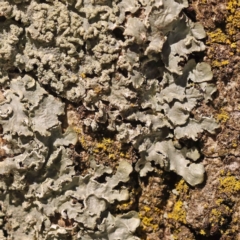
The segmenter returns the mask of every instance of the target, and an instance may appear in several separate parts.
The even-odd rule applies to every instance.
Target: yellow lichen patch
[[[178,236],[176,235],[180,232],[174,231],[175,235],[174,233],[171,237],[175,240],[178,240]]]
[[[215,31],[209,32],[207,34],[209,38],[209,41],[208,39],[207,44],[216,43],[229,44],[231,43],[227,35],[225,33],[224,34],[220,28],[217,28]]]
[[[228,174],[229,175],[231,175],[231,173],[229,174],[227,173],[225,169],[221,169],[220,171],[220,175],[223,176],[224,176]]]
[[[214,202],[219,206],[220,206],[223,201],[223,199],[219,199]]]
[[[230,61],[226,60],[221,61],[215,60],[213,61],[212,62],[212,67],[221,67],[229,64],[229,62]]]
[[[133,203],[133,202],[131,199],[130,201],[122,203],[120,203],[115,207],[119,210],[128,210],[132,207]]]
[[[210,223],[215,224],[220,222],[221,220],[221,215],[222,215],[221,211],[219,211],[216,209],[212,209],[211,211],[209,221],[210,219]]]
[[[216,115],[216,119],[220,122],[225,123],[228,121],[229,117],[228,113],[223,109],[220,109],[220,113]]]
[[[101,142],[96,143],[94,148],[93,151],[94,152],[96,153],[103,152],[107,153],[109,156],[109,154],[113,154],[114,152],[114,147],[115,149],[114,142],[112,139],[107,138],[103,138]],[[114,158],[116,157],[111,156]]]
[[[79,138],[79,142],[80,142],[82,147],[84,148],[82,149],[87,149],[87,145],[86,141],[84,137],[84,135],[81,135]]]
[[[113,140],[109,138],[104,138],[99,142],[95,143],[93,150],[94,153],[103,153],[107,155],[109,159],[115,160],[119,158],[120,157],[125,158],[129,158],[129,153],[123,151],[122,148],[121,144],[116,142]]]
[[[206,235],[206,233],[202,228],[199,233],[202,235]]]
[[[234,52],[235,49],[238,53],[240,51],[237,47],[236,42],[236,35],[239,31],[240,27],[240,10],[239,12],[240,5],[240,1],[236,0],[228,0],[226,8],[227,8],[228,12],[226,19],[226,31],[227,35],[231,38],[231,48],[232,48]]]
[[[131,200],[129,203],[125,203],[121,205],[126,208],[127,207],[130,205],[132,205],[133,202]]]
[[[108,158],[111,159],[115,160],[116,158],[115,154],[110,154],[109,153]]]
[[[236,12],[238,6],[239,7],[240,6],[240,2],[237,0],[228,0],[227,3],[227,10],[228,10],[232,13]]]
[[[236,43],[233,43],[230,45],[232,49],[233,47],[234,49],[237,48],[237,44]]]
[[[240,14],[239,12],[235,12],[237,13],[234,13],[234,15],[230,15],[227,19],[227,24],[226,29],[227,33],[231,36],[233,36],[237,34],[239,30],[238,30],[240,27]]]
[[[168,214],[168,218],[171,218],[179,222],[181,222],[185,224],[186,224],[186,212],[183,206],[183,202],[181,201],[177,201],[175,204],[172,212]]]
[[[88,147],[88,145],[83,133],[82,129],[80,127],[74,126],[73,129],[78,135],[78,139],[80,143],[83,148],[83,149],[87,149]]]
[[[237,140],[235,139],[233,140],[232,141],[232,146],[233,148],[237,148],[238,144]]]
[[[86,74],[84,73],[80,73],[80,77],[84,79],[85,77],[86,79]]]
[[[151,208],[147,206],[144,206],[143,209],[147,212],[151,210]]]
[[[183,193],[187,194],[189,190],[189,188],[185,181],[183,180],[185,179],[181,179],[175,186],[175,188],[179,193]]]
[[[154,212],[160,215],[162,213],[161,209],[160,209],[156,207],[154,208]]]
[[[236,192],[240,191],[240,180],[239,180],[234,176],[233,176],[229,175],[231,176],[221,177],[219,181],[220,182],[219,187],[220,192],[229,193],[233,194],[234,193],[238,193]]]
[[[226,8],[227,10],[225,14],[226,24],[224,28],[224,30],[220,28],[217,28],[217,29],[213,31],[207,32],[208,38],[207,45],[212,46],[213,44],[214,43],[221,44],[225,45],[226,44],[230,46],[229,56],[232,56],[236,54],[236,52],[240,52],[240,50],[237,46],[237,40],[236,36],[239,32],[240,26],[240,10],[239,12],[240,5],[240,1],[238,0],[227,0],[226,3]],[[213,59],[212,63],[212,67],[220,67],[225,66],[229,64],[229,60],[215,60],[216,53],[215,52],[214,47],[211,47],[210,46],[209,52],[209,58]],[[213,50],[213,52],[210,51]]]
[[[224,217],[227,213],[231,212],[230,208],[228,206],[222,205],[222,208],[216,208],[212,209],[210,213],[210,217],[209,219],[212,226],[216,225],[217,224],[221,226],[225,223],[225,217]]]
[[[237,232],[238,230],[238,226],[236,225],[231,227],[233,228],[232,229],[228,229],[225,231],[225,235],[231,235]]]
[[[153,228],[151,229],[155,232],[158,228],[158,224],[153,224],[153,218],[144,216],[141,214],[139,214],[139,218],[140,218],[143,225],[143,229],[145,230],[147,228]]]
[[[77,134],[81,134],[82,131],[81,128],[74,126],[73,129]]]

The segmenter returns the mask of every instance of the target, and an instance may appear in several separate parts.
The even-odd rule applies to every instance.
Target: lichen
[[[202,228],[199,233],[204,236],[205,234],[206,236],[206,233]]]
[[[233,148],[237,148],[238,144],[238,140],[237,139],[233,139],[232,142],[232,146]]]
[[[231,40],[231,47],[233,54],[234,52],[238,53],[239,51],[239,49],[236,44],[237,40],[236,36],[238,32],[239,34],[240,24],[240,11],[239,13],[240,2],[236,0],[228,0],[226,9],[227,7],[228,12],[226,20],[226,31]]]
[[[212,66],[215,67],[221,67],[229,64],[229,62],[230,61],[226,60],[221,61],[216,60],[212,61]]]
[[[230,176],[221,177],[219,180],[220,184],[219,186],[219,190],[220,192],[229,193],[233,194],[239,192],[240,190],[240,180],[238,180],[235,176],[229,175]]]
[[[183,202],[179,200],[179,201],[176,202],[171,213],[168,214],[168,218],[170,218],[174,219],[174,220],[185,224],[187,223],[186,218],[186,210],[184,208]]]
[[[216,115],[216,119],[220,122],[225,123],[227,122],[229,118],[229,114],[223,109],[220,109],[220,113]]]
[[[182,179],[176,184],[175,189],[181,194],[188,194],[189,188],[189,187],[183,179]]]
[[[227,206],[223,204],[218,208],[215,208],[211,210],[209,220],[211,224],[211,226],[215,226],[217,225],[222,226],[226,223],[226,219],[225,219],[229,212],[231,212],[230,208]]]
[[[240,16],[239,9],[240,5],[239,1],[235,0],[230,0],[226,1],[226,7],[227,11],[225,14],[226,22],[225,20],[226,25],[223,31],[223,28],[218,28],[213,31],[209,31],[207,34],[209,38],[207,42],[210,45],[214,43],[222,44],[226,44],[230,45],[231,49],[231,50],[230,54],[234,55],[235,52],[239,52],[239,50],[237,47],[237,40],[236,36],[239,31],[240,27]],[[212,67],[218,67],[223,66],[227,64],[227,60],[222,61],[224,62],[213,61]]]
[[[195,118],[192,112],[201,101],[209,102],[216,88],[212,80],[213,75],[209,64],[193,60],[191,55],[205,50],[204,39],[206,34],[201,24],[191,21],[183,11],[188,5],[187,0],[147,1],[109,0],[87,1],[35,1],[21,0],[7,1],[0,2],[1,25],[0,36],[0,82],[3,95],[0,105],[0,123],[3,129],[2,136],[9,146],[7,150],[8,157],[0,162],[0,174],[6,178],[2,187],[2,208],[7,218],[13,219],[11,230],[5,230],[10,235],[25,239],[31,236],[40,239],[67,239],[73,231],[76,239],[138,239],[133,236],[139,224],[139,218],[136,212],[131,211],[113,216],[108,207],[114,203],[130,204],[129,193],[124,184],[128,182],[133,169],[131,164],[127,162],[129,155],[122,147],[130,144],[139,154],[134,170],[142,177],[155,170],[155,166],[159,166],[166,171],[173,171],[184,178],[192,187],[204,181],[204,165],[199,162],[200,154],[197,148],[188,146],[184,140],[197,141],[201,132],[205,131],[214,134],[218,126],[213,118],[205,117]],[[81,121],[65,128],[61,122],[66,110],[64,102],[69,102],[75,106],[84,108],[88,113]],[[74,149],[77,144],[85,151],[89,152],[89,172],[82,177],[77,170],[80,164],[81,154]],[[186,216],[182,202],[178,200],[169,216],[185,224]],[[210,36],[214,41],[228,41],[223,32],[218,31]],[[145,216],[141,220],[146,227],[158,228],[153,219]],[[232,36],[237,23],[230,18]],[[88,139],[88,133],[98,136],[91,143]],[[229,11],[237,17],[237,13],[229,3]],[[184,184],[180,182],[179,189],[187,190]],[[105,131],[111,134],[111,138],[104,136]],[[116,162],[114,170],[111,166],[111,161]],[[232,49],[237,49],[231,39]],[[107,156],[108,165],[102,160]]]
[[[22,51],[14,55],[9,53],[11,64],[21,71],[26,71],[36,75],[37,79],[41,85],[46,87],[56,94],[72,102],[78,103],[82,102],[86,109],[94,112],[94,118],[88,118],[83,121],[85,125],[95,131],[103,124],[107,125],[108,130],[117,132],[116,139],[126,143],[132,143],[135,148],[141,152],[142,157],[136,168],[142,176],[153,169],[149,167],[151,161],[156,161],[166,169],[170,168],[182,176],[193,185],[203,181],[198,176],[203,173],[201,164],[189,165],[187,160],[182,158],[181,165],[185,160],[186,170],[181,172],[179,167],[174,166],[173,158],[161,160],[147,158],[150,153],[145,143],[149,141],[153,144],[172,138],[170,132],[177,127],[191,130],[192,126],[187,124],[193,120],[190,116],[191,110],[196,106],[197,102],[205,98],[208,102],[215,89],[207,83],[212,80],[212,73],[209,65],[205,63],[197,63],[192,59],[188,61],[188,57],[192,52],[203,51],[205,47],[201,39],[207,37],[201,24],[192,22],[185,14],[179,15],[183,8],[187,7],[187,1],[178,2],[170,0],[163,3],[148,3],[146,7],[147,14],[143,18],[138,18],[134,15],[141,7],[135,0],[130,7],[125,1],[117,3],[114,0],[110,8],[107,2],[100,3],[68,3],[77,11],[70,11],[64,2],[40,3],[31,0],[24,10],[19,10],[18,17],[26,22],[24,27],[25,31],[19,43],[17,39],[22,30],[13,26],[9,33],[10,38],[14,38],[19,45],[23,46]],[[195,133],[194,140],[199,132],[205,130],[213,132],[216,128],[212,123],[210,128],[199,127]],[[83,133],[78,133],[81,144],[86,151],[87,147]],[[16,12],[11,10],[7,17],[11,19],[16,17]],[[131,16],[124,22],[125,12],[132,12]],[[109,158],[114,159],[118,158],[115,153],[109,152]],[[120,37],[115,36],[115,32],[120,31]],[[183,138],[183,134],[177,134],[178,139]],[[3,78],[2,82],[7,84],[8,79]],[[3,8],[11,5],[5,2]],[[100,151],[97,145],[93,151]],[[194,177],[188,178],[189,173]],[[136,126],[134,122],[141,122]],[[134,44],[138,47],[134,50]],[[138,51],[142,48],[143,52]],[[186,64],[182,65],[185,60]],[[193,81],[195,85],[191,85]]]
[[[223,32],[220,28],[218,28],[212,32],[208,32],[208,37],[210,38],[207,43],[209,44],[211,43],[215,43],[230,44],[231,42],[226,34],[224,33]]]
[[[116,160],[120,158],[129,158],[129,154],[123,150],[121,144],[120,144],[116,142],[112,139],[108,138],[104,138],[99,142],[97,142],[93,148],[93,152],[99,154],[102,152],[106,154],[107,155],[109,159]]]
[[[106,173],[111,175],[112,171],[109,167],[105,167],[92,162],[93,173],[89,174],[84,177],[77,176],[74,169],[76,165],[71,157],[73,153],[69,146],[77,144],[77,136],[76,132],[81,133],[78,128],[68,128],[62,134],[61,125],[58,117],[63,114],[64,104],[47,93],[32,77],[26,75],[22,78],[20,77],[11,80],[10,89],[5,91],[5,96],[6,100],[1,102],[0,107],[1,118],[0,122],[3,127],[4,138],[11,144],[12,148],[7,151],[14,157],[8,157],[1,163],[1,175],[5,176],[4,182],[8,182],[11,178],[10,174],[14,172],[14,178],[10,186],[5,185],[1,205],[4,210],[3,214],[14,219],[13,227],[14,231],[8,231],[13,237],[17,236],[24,239],[27,235],[42,236],[37,239],[51,239],[70,236],[70,234],[61,224],[55,225],[55,231],[50,223],[51,219],[58,213],[63,220],[64,224],[70,224],[72,229],[81,225],[78,235],[91,235],[91,233],[81,233],[85,228],[96,230],[97,222],[102,212],[107,210],[107,203],[113,203],[113,201],[126,201],[129,197],[129,192],[124,188],[116,190],[119,182],[123,183],[129,181],[129,175],[132,171],[132,167],[125,161],[120,162],[115,174],[107,178],[106,183],[99,183],[97,179]],[[100,230],[105,227],[111,229],[113,228],[106,225],[108,220],[119,223],[125,232],[126,239],[131,237],[131,231],[134,231],[139,223],[139,221],[132,211],[130,213],[114,218],[109,212],[106,218],[106,223],[99,222],[99,232],[95,231],[95,236],[100,235],[108,235],[108,233]],[[10,196],[6,190],[16,192],[21,191],[21,198],[18,196],[11,196],[12,201],[9,201]],[[128,234],[129,225],[124,225],[124,221],[130,217],[129,222],[133,221],[134,225]],[[22,217],[30,219],[23,224],[20,224]],[[72,223],[67,223],[68,219],[74,219]],[[18,208],[23,205],[25,207],[22,211]],[[30,210],[33,215],[29,215],[26,209]],[[44,230],[37,227],[44,226]],[[98,208],[94,207],[98,204]]]
[[[142,216],[140,213],[139,215],[140,220],[141,218],[141,222],[143,225],[143,230],[145,230],[147,228],[151,228],[151,229],[154,233],[159,227],[159,225],[157,224],[152,223],[154,222],[154,219],[150,217]]]

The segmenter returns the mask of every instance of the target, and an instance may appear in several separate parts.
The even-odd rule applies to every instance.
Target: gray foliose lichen
[[[178,1],[172,0],[131,0],[66,0],[60,1],[48,0],[44,2],[23,0],[4,1],[0,2],[1,27],[0,32],[0,81],[2,92],[0,107],[0,123],[3,129],[2,137],[8,143],[4,147],[9,157],[0,163],[1,185],[1,214],[14,220],[7,230],[13,239],[66,239],[73,230],[77,232],[76,239],[137,239],[133,235],[139,224],[139,220],[135,212],[114,216],[110,213],[108,205],[116,201],[128,200],[128,191],[122,187],[118,187],[119,182],[127,182],[133,169],[127,162],[120,162],[117,172],[113,174],[110,168],[92,163],[92,173],[84,177],[76,176],[72,159],[70,146],[76,144],[77,137],[69,127],[63,134],[59,117],[64,114],[64,104],[58,97],[84,106],[95,114],[94,118],[85,119],[84,123],[95,131],[103,124],[110,131],[116,132],[117,140],[131,144],[140,152],[140,158],[135,167],[141,177],[154,170],[154,165],[158,165],[167,170],[175,171],[193,186],[203,182],[204,176],[204,166],[198,162],[200,154],[197,148],[184,146],[181,139],[197,140],[200,132],[207,131],[213,134],[218,126],[212,118],[194,119],[190,113],[201,101],[209,101],[216,88],[212,81],[212,74],[209,64],[202,62],[196,62],[192,56],[206,48],[201,40],[207,36],[199,23],[193,22],[181,11],[188,6],[187,0]],[[68,222],[69,227],[62,227],[53,223],[57,213],[61,215],[62,221]],[[96,179],[106,173],[111,176],[103,183],[99,183]],[[28,219],[23,223],[23,218]]]
[[[8,142],[5,146],[8,156],[0,165],[1,184],[0,189],[1,216],[9,219],[7,230],[12,239],[68,239],[72,232],[76,231],[75,239],[135,239],[132,234],[138,226],[140,221],[134,211],[114,217],[107,208],[109,204],[128,200],[129,194],[127,189],[118,186],[120,182],[124,183],[129,180],[129,175],[133,170],[131,165],[125,161],[121,161],[114,175],[111,168],[98,165],[93,161],[91,163],[92,173],[82,177],[76,175],[74,161],[72,157],[73,151],[69,146],[76,144],[77,135],[70,127],[63,133],[58,117],[64,113],[64,104],[46,92],[35,79],[26,74],[22,77],[12,78],[10,82],[9,89],[4,91],[4,99],[0,104],[0,122],[3,128],[3,137]],[[97,180],[105,174],[110,175],[103,184]],[[65,226],[58,226],[62,222]]]

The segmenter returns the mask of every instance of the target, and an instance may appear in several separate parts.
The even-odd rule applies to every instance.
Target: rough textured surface
[[[211,53],[220,52],[222,42],[227,41],[227,50],[232,57],[239,52],[237,47],[238,11],[238,3],[234,1],[219,5],[226,15],[226,34],[212,23],[204,23],[209,30],[207,34],[194,15],[194,6],[199,12],[205,6],[205,2],[192,4],[188,9],[188,1],[151,1],[137,0],[110,1],[106,0],[84,1],[20,1],[15,0],[0,2],[0,81],[1,85],[0,104],[0,123],[2,127],[0,172],[2,180],[1,187],[2,234],[7,238],[36,239],[136,239],[140,238],[157,239],[190,239],[218,234],[232,212],[218,201],[221,214],[215,208],[208,211],[211,220],[200,226],[197,222],[198,217],[202,218],[202,205],[196,204],[200,192],[189,187],[201,184],[212,171],[205,156],[217,157],[214,153],[222,151],[223,147],[217,146],[214,151],[210,136],[200,139],[206,132],[213,136],[220,125],[232,122],[233,127],[238,116],[237,111],[230,117],[227,113],[233,110],[223,107],[213,111],[210,102],[217,89],[213,77],[220,68],[228,66],[226,58],[219,64],[219,59],[211,60]],[[239,192],[238,179],[234,173],[222,172],[218,190],[220,194],[234,182],[234,190],[227,190],[232,194]],[[202,61],[201,54],[206,48],[203,41],[208,35],[208,51],[213,73],[209,64]],[[237,133],[232,136],[233,151],[237,151]],[[174,174],[167,171],[172,171],[183,177],[186,183]],[[213,178],[209,183],[217,187]],[[209,189],[207,177],[205,188]],[[21,225],[22,218],[28,220]],[[239,86],[233,83],[229,88]],[[206,143],[201,150],[202,141]]]
[[[210,67],[207,63],[196,63],[194,59],[189,59],[190,53],[202,51],[206,48],[201,40],[206,36],[202,26],[198,23],[194,23],[180,11],[188,5],[187,1],[179,2],[171,0],[165,2],[154,1],[147,3],[134,1],[129,6],[127,1],[117,2],[100,1],[92,2],[65,2],[51,1],[47,3],[39,3],[35,1],[22,5],[13,5],[7,2],[1,3],[3,15],[6,19],[4,31],[7,39],[3,39],[2,50],[7,52],[2,54],[8,62],[8,66],[2,65],[2,83],[6,84],[11,80],[5,71],[15,66],[15,70],[28,72],[35,75],[40,84],[56,94],[72,102],[82,102],[87,109],[95,112],[93,119],[85,118],[85,124],[95,131],[103,124],[111,131],[117,131],[116,137],[119,141],[133,144],[135,148],[140,150],[141,159],[136,166],[141,176],[146,176],[147,172],[152,171],[151,161],[167,169],[173,170],[186,179],[192,186],[202,182],[204,174],[203,166],[198,163],[192,163],[175,148],[171,141],[174,137],[178,139],[185,138],[196,140],[196,135],[204,130],[213,133],[217,125],[207,123],[202,119],[197,123],[191,118],[190,113],[200,100],[209,100],[214,90],[213,85],[207,83],[213,79]],[[166,145],[160,150],[150,146]],[[14,25],[12,21],[17,20],[23,23]],[[175,151],[175,156],[168,155],[171,151]],[[16,52],[16,44],[20,50]],[[181,158],[177,163],[176,158]],[[128,12],[132,13],[126,17]]]
[[[97,179],[106,174],[110,176],[112,172],[111,168],[98,165],[93,161],[91,162],[92,172],[84,177],[77,176],[74,168],[75,164],[71,156],[74,151],[68,146],[77,144],[77,134],[69,127],[63,134],[58,116],[64,113],[64,104],[50,95],[30,76],[26,75],[23,78],[19,77],[10,81],[10,89],[4,92],[5,100],[1,104],[0,108],[3,131],[3,137],[10,146],[5,145],[6,153],[13,156],[5,158],[0,164],[0,173],[2,177],[1,188],[1,200],[2,216],[10,219],[7,226],[3,227],[13,239],[67,239],[74,230],[77,238],[81,237],[85,239],[100,238],[117,238],[132,239],[132,233],[140,223],[136,212],[131,212],[115,218],[107,209],[107,205],[116,201],[123,201],[129,199],[128,190],[117,186],[129,180],[129,175],[132,171],[132,166],[124,161],[120,161],[116,173],[111,177],[106,177],[106,183],[99,183]]]
[[[193,188],[177,177],[171,175],[172,185],[167,185],[161,184],[160,188],[151,180],[152,176],[148,177],[149,181],[142,187],[144,190],[140,204],[140,208],[143,212],[143,218],[147,216],[149,221],[142,221],[141,225],[144,233],[146,233],[146,239],[186,239],[207,240],[211,239],[222,240],[234,240],[240,238],[239,213],[239,185],[240,181],[239,166],[239,102],[239,88],[240,84],[239,73],[240,66],[239,61],[239,14],[240,6],[238,1],[230,1],[211,1],[190,1],[190,6],[183,11],[194,21],[198,20],[203,24],[207,34],[206,43],[207,47],[205,56],[196,54],[195,58],[200,59],[204,58],[212,66],[213,78],[217,83],[217,93],[213,102],[207,104],[203,103],[192,112],[197,120],[203,116],[208,117],[213,115],[221,127],[218,132],[217,136],[209,135],[204,134],[201,139],[201,151],[203,158],[203,162],[206,172],[206,178],[203,184],[197,187]],[[161,196],[162,202],[156,201],[152,197],[156,191]],[[157,206],[161,206],[157,219],[161,222],[156,222],[155,218]],[[149,223],[158,224],[155,229],[146,228]],[[159,182],[170,179],[165,175],[161,175]],[[187,144],[190,146],[197,146],[190,143]]]

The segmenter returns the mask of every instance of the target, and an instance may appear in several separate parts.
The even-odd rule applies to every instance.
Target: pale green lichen
[[[216,88],[212,82],[212,71],[207,63],[198,63],[188,57],[193,53],[205,50],[205,46],[202,40],[206,35],[201,24],[193,22],[181,11],[188,6],[187,0],[147,1],[128,0],[116,1],[103,0],[89,1],[44,1],[13,0],[0,2],[0,12],[4,21],[0,21],[0,82],[4,98],[0,105],[0,123],[3,128],[3,139],[10,144],[6,148],[9,156],[1,163],[0,174],[6,177],[2,186],[2,209],[7,218],[13,218],[11,231],[7,229],[8,234],[24,239],[34,236],[39,239],[65,239],[74,232],[77,239],[137,239],[133,235],[139,224],[139,216],[134,212],[112,216],[107,207],[115,201],[128,201],[128,192],[126,188],[117,184],[128,182],[133,167],[124,161],[120,162],[114,175],[109,167],[93,164],[91,173],[84,177],[77,175],[74,168],[77,163],[70,157],[74,155],[72,146],[79,140],[84,150],[89,150],[82,126],[96,132],[104,127],[109,131],[116,134],[116,139],[112,140],[103,137],[92,149],[95,154],[105,152],[110,160],[115,160],[119,157],[128,157],[117,147],[114,152],[115,140],[121,143],[131,143],[140,155],[135,167],[141,176],[146,176],[148,172],[154,171],[154,165],[159,165],[166,170],[174,171],[185,179],[192,186],[203,182],[205,169],[201,163],[196,162],[200,157],[199,149],[186,147],[179,141],[186,138],[196,141],[200,132],[207,131],[213,134],[218,126],[212,118],[193,119],[190,112],[202,101],[209,101]],[[63,131],[59,117],[65,114],[64,104],[58,97],[85,107],[92,115],[82,120],[81,128],[74,126]],[[179,201],[173,210],[172,218],[185,222],[183,208]],[[53,222],[57,213],[62,217],[58,220],[70,225],[71,230]],[[146,225],[152,225],[152,220],[142,218]],[[97,182],[100,177],[104,178],[104,183]],[[21,192],[21,196],[17,198],[12,195],[16,194]],[[21,226],[21,219],[28,219]]]

